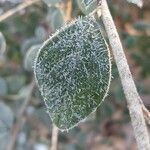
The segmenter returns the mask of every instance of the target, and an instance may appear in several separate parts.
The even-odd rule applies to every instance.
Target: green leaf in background
[[[87,17],[83,18],[80,18],[76,20],[56,33],[46,41],[40,50],[37,56],[34,69],[36,78],[42,95],[44,99],[47,109],[52,120],[56,125],[56,126],[62,130],[67,130],[72,128],[94,111],[99,106],[106,96],[107,94],[110,83],[111,73],[110,55],[109,52],[108,47],[101,33],[99,25],[93,17]]]
[[[53,31],[56,31],[54,30],[58,29],[64,25],[64,15],[62,11],[63,10],[61,10],[58,8],[54,6],[50,6],[52,7],[49,7],[47,18],[47,20],[49,23]]]
[[[18,75],[12,75],[7,77],[6,79],[8,87],[8,90],[9,94],[14,94],[18,93],[19,90],[25,85],[26,79],[25,75],[21,74],[21,75],[16,74]]]
[[[42,41],[46,40],[47,36],[47,33],[43,26],[38,26],[37,28],[36,26],[35,33],[35,37],[39,39],[41,41]]]
[[[144,32],[146,32],[144,31],[150,32],[150,23],[149,22],[141,21],[143,20],[139,21],[138,21],[133,24],[133,27],[137,30]]]
[[[34,45],[37,45],[41,43],[41,40],[40,39],[36,37],[31,37],[33,38],[26,39],[21,46],[21,52],[23,56],[24,56],[29,49]]]
[[[6,48],[6,42],[4,37],[2,33],[0,31],[0,55],[1,55],[5,52]]]
[[[143,5],[143,1],[141,0],[127,0],[128,2],[136,4],[138,7],[142,7]]]
[[[13,120],[14,118],[12,110],[5,104],[0,100],[0,122],[3,122],[5,125],[6,129],[10,129],[13,124]]]
[[[1,77],[0,78],[0,96],[4,96],[7,95],[8,91],[7,83],[6,80]]]
[[[5,104],[0,100],[0,150],[6,150],[6,147],[8,143],[10,136],[10,128],[12,127],[14,118],[14,115],[11,109]]]
[[[88,14],[95,10],[97,5],[97,0],[77,0],[79,7],[83,13],[87,15]]]
[[[33,71],[34,62],[38,51],[41,45],[42,44],[38,44],[38,45],[31,46],[31,49],[30,47],[25,56],[24,63],[24,68],[28,71]]]
[[[8,131],[6,127],[4,122],[0,121],[0,150],[6,150],[6,147],[11,136],[11,135]]]
[[[48,6],[57,4],[58,3],[62,1],[60,0],[43,0]]]

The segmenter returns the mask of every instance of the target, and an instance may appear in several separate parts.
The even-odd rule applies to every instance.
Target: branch
[[[52,134],[51,145],[51,149],[49,150],[57,150],[58,136],[58,128],[53,124],[52,130]]]
[[[66,5],[67,5],[65,9],[66,9],[65,22],[66,20],[66,22],[71,20],[72,18],[72,0],[68,0]]]
[[[23,3],[17,6],[17,7],[10,10],[0,16],[0,22],[1,22],[10,17],[16,13],[20,11],[33,4],[39,1],[40,0],[28,0]]]
[[[19,111],[18,114],[16,123],[14,125],[11,138],[10,141],[10,143],[8,145],[7,150],[13,150],[16,142],[17,136],[20,130],[24,124],[26,120],[24,116],[23,117],[26,108],[29,103],[31,99],[33,89],[35,84],[34,79],[30,85],[29,89],[29,93],[25,99],[22,105],[22,106]]]
[[[117,30],[109,10],[106,0],[102,0],[102,4],[101,8],[102,14],[102,19],[107,33],[112,50],[118,69],[122,84],[123,88],[127,101],[129,111],[133,128],[134,128],[134,132],[138,147],[139,150],[146,150],[150,149],[150,144],[149,137],[145,121],[141,105],[142,100],[141,99],[138,93],[131,74],[123,49]]]

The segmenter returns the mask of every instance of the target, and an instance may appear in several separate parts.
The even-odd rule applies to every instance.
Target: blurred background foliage
[[[14,139],[16,140],[13,144],[14,150],[46,150],[50,149],[51,130],[52,124],[46,112],[46,109],[37,87],[31,88],[33,77],[33,69],[34,59],[38,50],[44,41],[58,29],[80,15],[88,14],[96,6],[93,2],[91,9],[85,9],[80,0],[39,0],[29,7],[18,12],[12,16],[4,20],[0,21],[0,150],[6,150]],[[109,94],[106,99],[96,112],[90,115],[86,121],[68,132],[59,132],[58,149],[61,150],[113,150],[132,150],[137,149],[134,138],[129,116],[126,105],[125,99],[115,63],[112,55],[112,81]],[[147,108],[150,109],[150,5],[149,1],[145,0],[143,8],[141,9],[132,4],[128,4],[123,0],[115,0],[113,1],[109,1],[109,6],[122,41],[127,58],[135,81],[139,92]],[[0,18],[6,12],[30,1],[28,0],[0,0]],[[102,29],[102,31],[107,38],[103,25],[99,19]],[[19,126],[18,126],[18,120],[20,121]],[[29,102],[26,104],[26,99]]]

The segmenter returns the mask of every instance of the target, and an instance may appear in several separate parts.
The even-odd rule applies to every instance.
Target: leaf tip
[[[138,7],[142,8],[143,6],[143,1],[141,0],[127,0],[128,2],[136,4]]]
[[[143,7],[143,1],[139,1],[141,2],[137,3],[137,6],[141,8]]]

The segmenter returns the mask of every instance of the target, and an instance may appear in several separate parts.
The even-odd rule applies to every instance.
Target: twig
[[[29,0],[25,1],[25,2],[10,10],[0,16],[0,22],[1,22],[13,15],[18,12],[33,4],[39,1],[40,0]]]
[[[134,83],[125,55],[123,49],[117,30],[109,10],[106,0],[102,0],[102,4],[101,8],[102,14],[102,19],[107,33],[112,50],[118,69],[122,84],[123,88],[127,101],[129,111],[133,128],[134,128],[134,132],[138,147],[139,150],[149,150],[150,148],[150,144],[149,137],[145,121],[142,109],[140,102],[141,100]]]
[[[13,150],[16,142],[17,136],[20,130],[24,124],[26,120],[23,115],[24,115],[25,110],[27,106],[28,105],[30,100],[31,100],[32,92],[35,84],[34,79],[30,85],[29,89],[29,93],[25,99],[23,103],[21,108],[20,109],[18,113],[17,120],[13,128],[12,135],[10,141],[10,143],[8,145],[7,150]]]
[[[57,150],[58,136],[58,128],[53,124],[52,130],[52,134],[51,145],[51,149],[49,150]]]
[[[72,18],[72,0],[68,0],[66,6],[66,11],[65,20],[66,22],[71,20]]]

